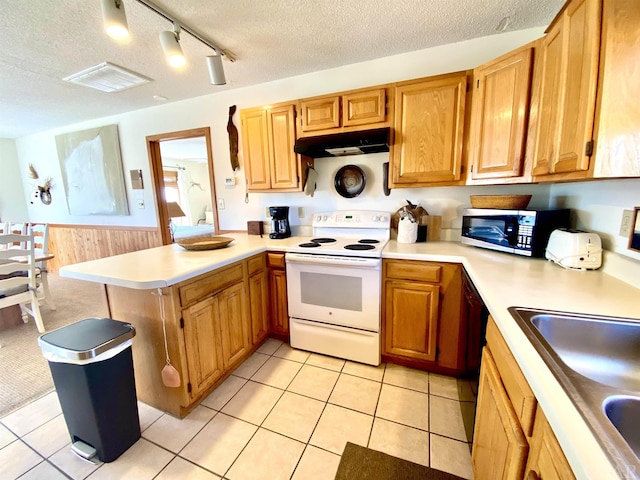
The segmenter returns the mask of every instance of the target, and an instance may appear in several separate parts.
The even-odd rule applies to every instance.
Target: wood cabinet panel
[[[384,346],[384,354],[394,354],[429,361],[436,361],[437,335],[440,287],[436,285],[431,285],[414,282],[406,282],[388,279],[385,283],[385,298],[386,308]]]
[[[269,189],[271,186],[271,171],[270,164],[267,111],[263,108],[244,110],[240,111],[241,121],[244,164],[246,172],[247,187],[254,189]]]
[[[266,269],[253,274],[249,278],[249,296],[251,323],[252,344],[255,345],[264,339],[269,333],[269,304],[270,302],[268,294],[268,279]]]
[[[224,369],[238,362],[241,358],[247,354],[250,348],[250,340],[249,325],[247,311],[247,299],[244,285],[240,283],[227,288],[218,295],[218,313],[220,324],[220,329],[223,363]]]
[[[516,177],[521,176],[523,172],[526,139],[525,135],[527,124],[532,76],[533,47],[529,47],[501,57],[474,70],[474,83],[471,133],[472,145],[470,152],[473,179]]]
[[[436,283],[441,282],[443,266],[427,262],[406,260],[398,262],[385,262],[384,268],[386,277],[407,280],[412,280]]]
[[[362,125],[379,122],[384,122],[386,118],[386,88],[381,88],[355,93],[350,93],[342,95],[343,113],[343,127]]]
[[[538,406],[532,440],[526,467],[527,473],[526,479],[547,480],[573,480],[575,477],[569,464],[541,408]]]
[[[287,299],[286,271],[282,270],[269,270],[268,274],[269,286],[270,308],[271,331],[277,334],[284,335],[289,335],[289,323]]]
[[[274,268],[285,269],[285,253],[281,253],[267,252],[267,264],[269,268]]]
[[[271,170],[270,175],[271,181],[270,188],[275,189],[292,189],[298,187],[298,159],[293,149],[296,137],[295,130],[295,110],[293,104],[279,107],[268,109],[268,139],[270,154],[270,166]]]
[[[243,280],[243,269],[241,263],[237,263],[232,266],[217,270],[215,273],[200,277],[179,288],[180,301],[182,306],[185,307],[198,300],[206,296],[214,294],[229,285]]]
[[[486,346],[483,350],[476,411],[472,457],[474,476],[475,480],[516,479],[523,478],[524,470],[529,447],[516,415],[512,407],[508,396],[502,384],[500,374],[489,350]]]
[[[307,132],[340,127],[340,96],[336,95],[300,100],[300,104],[302,115],[302,131]]]
[[[467,78],[466,72],[441,76],[417,82],[398,84],[395,89],[395,117],[394,121],[395,137],[391,154],[392,178],[391,186],[396,187],[409,186],[416,187],[440,183],[453,183],[461,178]]]

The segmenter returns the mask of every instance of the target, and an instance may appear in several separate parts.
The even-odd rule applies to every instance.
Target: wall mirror
[[[631,250],[635,251],[640,252],[640,207],[635,207],[634,212],[632,219],[632,227],[629,240],[628,247]]]

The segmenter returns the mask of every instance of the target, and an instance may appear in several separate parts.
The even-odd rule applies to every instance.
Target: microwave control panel
[[[518,215],[518,232],[517,239],[516,248],[524,250],[532,250],[532,241],[535,222],[535,215]]]

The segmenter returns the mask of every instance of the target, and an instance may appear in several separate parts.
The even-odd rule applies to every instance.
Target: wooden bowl
[[[470,199],[472,208],[483,208],[506,209],[523,209],[527,207],[533,195],[470,195]]]
[[[202,236],[187,238],[177,241],[176,243],[187,250],[211,250],[225,247],[234,240],[233,238],[220,236]]]

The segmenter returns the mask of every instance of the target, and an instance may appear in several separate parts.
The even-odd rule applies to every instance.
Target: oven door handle
[[[377,258],[348,257],[328,255],[298,254],[299,253],[286,253],[285,258],[286,262],[290,263],[305,264],[339,265],[344,267],[363,268],[380,268],[381,264],[381,259]]]

